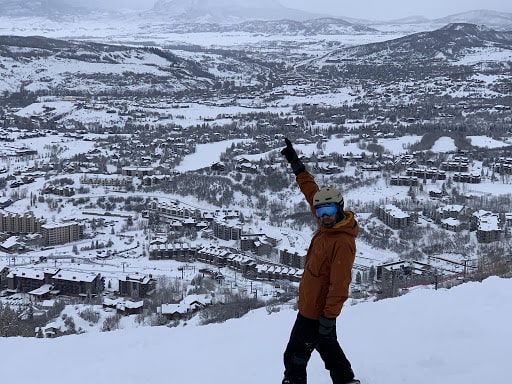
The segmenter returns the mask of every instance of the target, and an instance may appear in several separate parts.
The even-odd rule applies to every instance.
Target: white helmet
[[[316,192],[313,198],[313,205],[315,206],[328,203],[338,203],[342,209],[344,203],[344,199],[341,193],[338,189],[331,187],[323,187]]]

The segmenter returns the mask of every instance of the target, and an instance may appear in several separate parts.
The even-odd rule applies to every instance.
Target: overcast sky
[[[415,0],[353,0],[349,1],[343,0],[278,0],[283,6],[319,13],[323,13],[334,16],[341,16],[379,20],[386,20],[419,15],[431,18],[443,17],[452,14],[472,10],[485,9],[508,12],[512,12],[512,1],[508,0],[425,0],[421,1]],[[115,7],[125,8],[150,9],[157,0],[89,0],[88,4],[95,3],[102,5],[111,5]],[[83,0],[66,0],[70,2],[80,4]],[[255,4],[259,1],[254,0]]]
[[[355,0],[351,1],[339,0],[278,0],[285,6],[298,8],[310,11],[323,12],[327,12],[333,15],[380,20],[386,20],[419,15],[431,18],[443,17],[451,14],[479,9],[487,9],[508,12],[512,12],[512,1],[508,0],[425,0],[421,1],[415,0]]]

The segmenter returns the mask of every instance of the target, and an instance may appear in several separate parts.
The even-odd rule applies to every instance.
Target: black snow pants
[[[299,313],[292,329],[289,342],[284,353],[284,363],[285,369],[283,383],[290,384],[307,384],[307,364],[314,349],[318,351],[332,379],[333,384],[343,384],[349,382],[355,377],[350,364],[338,342],[335,325],[330,334],[323,336],[319,335],[319,321],[306,318]]]

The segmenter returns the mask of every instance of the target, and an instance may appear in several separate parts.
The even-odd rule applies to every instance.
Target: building
[[[0,197],[0,209],[3,209],[9,206],[13,203],[12,199],[5,197]]]
[[[469,168],[469,160],[465,158],[457,158],[452,161],[448,161],[444,162],[441,163],[441,170],[447,171],[464,172],[468,172]]]
[[[46,219],[42,218],[38,218],[30,211],[23,214],[0,211],[0,232],[4,232],[12,234],[41,234],[43,245],[48,246],[76,241],[82,239],[84,230],[83,225],[76,223],[47,223]]]
[[[171,202],[159,202],[154,200],[149,203],[148,208],[151,211],[162,216],[169,218],[183,219],[188,218],[193,218],[202,219],[202,213],[199,209],[195,209],[188,207],[180,207],[177,203]]]
[[[230,222],[222,220],[214,220],[212,226],[214,236],[219,238],[223,240],[240,240],[242,231],[242,225],[238,222]]]
[[[6,277],[7,281],[7,289],[9,293],[15,293],[20,292],[27,293],[36,289],[51,281],[51,277],[47,276],[45,272],[41,270],[35,270],[28,268],[15,268],[10,270]]]
[[[152,176],[154,173],[154,168],[150,167],[123,167],[122,170],[122,175],[125,176],[129,176],[142,178],[146,176]]]
[[[439,220],[450,218],[459,219],[463,219],[467,218],[469,212],[468,208],[462,205],[457,204],[445,205],[447,206],[439,207],[436,211],[436,218]]]
[[[43,245],[48,246],[59,244],[63,244],[71,242],[77,241],[83,238],[83,233],[84,229],[83,225],[76,223],[50,223],[41,225],[41,233],[43,241]]]
[[[202,247],[198,249],[196,254],[197,260],[210,264],[212,264],[221,267],[228,265],[228,259],[232,254],[232,252],[226,248],[214,246],[205,246],[207,247]]]
[[[396,289],[409,287],[420,284],[428,284],[436,281],[436,273],[431,265],[415,261],[396,261],[377,266],[376,271],[376,279],[381,282],[383,290],[391,290],[393,297]]]
[[[394,205],[390,204],[379,206],[377,212],[379,219],[383,221],[387,225],[394,229],[400,229],[405,228],[411,224],[412,220],[411,216]]]
[[[488,243],[498,241],[501,237],[502,230],[499,215],[488,211],[481,210],[474,212],[471,218],[471,229],[476,230],[476,234],[478,242],[483,243]]]
[[[51,280],[55,290],[59,292],[60,294],[86,297],[99,295],[104,289],[104,280],[100,273],[92,273],[60,270],[53,275]]]
[[[148,275],[140,274],[137,272],[125,276],[125,277],[119,280],[119,294],[123,296],[137,298],[143,298],[153,293],[155,289],[156,283],[151,274]]]
[[[292,267],[302,269],[304,268],[306,257],[306,252],[304,251],[300,253],[297,251],[290,251],[286,249],[279,250],[279,255],[280,263]]]
[[[92,177],[85,175],[80,178],[81,184],[107,187],[107,186],[120,188],[123,187],[127,187],[132,186],[133,182],[132,178],[115,175],[106,176],[100,175],[95,175]]]
[[[151,242],[149,249],[149,259],[172,259],[180,261],[191,262],[195,260],[196,256],[196,248],[184,243]]]
[[[446,180],[446,171],[435,168],[415,168],[411,167],[406,169],[406,176],[412,176],[416,177],[420,179],[437,180]]]
[[[254,258],[245,255],[239,254],[231,254],[228,258],[227,262],[227,266],[230,268],[240,272],[245,276],[251,274],[251,272],[255,272],[251,275],[256,275],[255,274],[257,263]]]
[[[6,232],[16,234],[41,233],[41,226],[47,221],[42,218],[36,218],[33,212],[29,211],[23,214],[0,211],[0,232]]]
[[[390,185],[397,186],[418,186],[419,182],[418,177],[414,176],[392,176],[390,179]]]
[[[66,186],[64,187],[50,185],[45,187],[44,187],[41,192],[43,194],[53,194],[55,195],[69,197],[75,195],[75,191],[73,187]]]
[[[455,232],[461,231],[464,227],[460,220],[450,217],[441,220],[441,224],[442,228],[450,231]]]
[[[120,298],[118,299],[104,298],[103,303],[103,308],[110,308],[115,309],[118,314],[126,316],[136,314],[142,314],[144,307],[144,301],[135,301],[127,300]]]
[[[162,304],[159,310],[160,314],[167,318],[169,320],[177,320],[189,318],[193,314],[199,310],[213,304],[213,300],[211,296],[206,294],[204,295],[189,295],[184,298],[180,303],[174,304]]]
[[[453,177],[453,181],[455,182],[459,182],[473,184],[477,184],[481,183],[481,175],[477,174],[473,174],[466,172],[462,173],[454,173]]]
[[[240,239],[240,249],[243,251],[250,251],[254,253],[259,256],[267,256],[271,254],[274,247],[277,243],[276,239],[273,239],[264,234],[243,234]]]
[[[27,293],[36,301],[42,302],[42,301],[50,299],[53,294],[55,293],[54,288],[52,284],[43,284],[43,285]]]

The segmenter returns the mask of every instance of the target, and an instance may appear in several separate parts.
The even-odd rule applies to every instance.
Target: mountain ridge
[[[465,23],[452,23],[433,31],[420,32],[384,42],[372,43],[355,47],[341,48],[326,55],[321,61],[332,60],[338,60],[343,61],[352,58],[375,56],[380,63],[397,63],[403,60],[415,61],[429,59],[442,59],[443,55],[447,59],[455,59],[467,49],[494,47],[512,50],[512,32],[497,31],[486,27]]]
[[[164,92],[185,90],[190,87],[197,89],[208,87],[215,76],[203,69],[199,63],[179,57],[170,52],[152,47],[138,47],[68,40],[52,39],[41,36],[0,36],[0,69],[4,86],[9,83],[18,84],[21,76],[25,84],[30,84],[37,90],[59,88],[85,92],[89,87],[96,86],[100,92],[109,92],[119,87],[119,83],[132,86],[140,91]],[[80,69],[86,69],[85,73],[80,73]]]
[[[126,12],[128,10],[119,8],[111,9],[96,7],[92,4],[75,5],[63,0],[0,0],[0,14],[4,17],[40,17],[55,20],[74,20],[78,22],[93,19],[125,19],[129,17],[131,22],[164,22],[168,24],[203,24],[203,29],[208,25],[216,24],[229,25],[234,25],[257,20],[266,21],[290,20],[303,22],[318,19],[328,19],[334,16],[320,13],[313,13],[282,6],[278,1],[266,0],[257,6],[247,0],[237,0],[235,3],[223,0],[189,0],[185,1],[169,0],[158,0],[150,10]],[[481,9],[448,15],[443,17],[431,20],[420,15],[385,21],[351,18],[340,15],[333,18],[353,24],[373,28],[379,25],[394,24],[402,25],[413,24],[427,25],[433,23],[438,26],[455,22],[462,22],[486,25],[494,29],[503,30],[512,30],[512,13]]]
[[[210,93],[225,86],[225,79],[244,78],[250,82],[257,78],[259,82],[255,89],[248,87],[244,92],[263,92],[264,79],[272,79],[264,92],[269,92],[289,77],[300,76],[302,82],[313,84],[337,77],[337,81],[374,79],[372,80],[396,82],[402,79],[413,79],[422,82],[439,77],[449,77],[457,73],[463,73],[465,78],[482,73],[505,74],[509,67],[507,57],[512,56],[512,32],[496,31],[486,27],[462,23],[454,23],[433,31],[416,33],[395,39],[328,50],[325,55],[306,57],[298,54],[286,64],[282,64],[282,57],[247,51],[181,46],[160,48],[98,43],[76,40],[60,40],[41,37],[0,36],[0,73],[2,80],[3,91],[14,91],[21,80],[33,90],[66,92],[113,92],[121,84],[136,94],[142,92],[163,93],[193,90]],[[471,62],[463,62],[466,56],[472,57]]]

